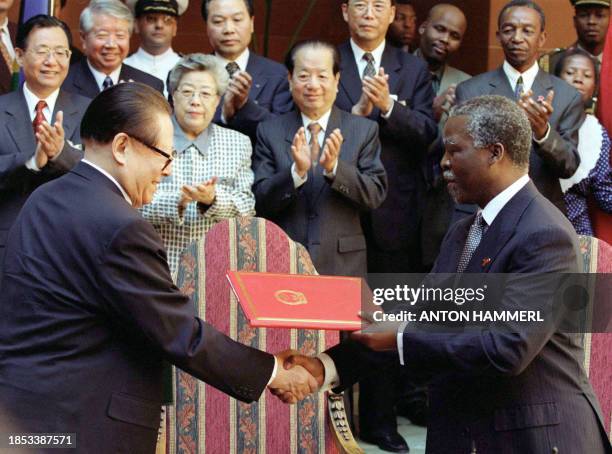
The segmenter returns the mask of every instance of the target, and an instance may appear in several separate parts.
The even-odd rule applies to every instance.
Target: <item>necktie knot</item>
[[[240,70],[240,69],[239,65],[235,62],[232,61],[232,62],[227,63],[226,68],[227,71],[230,77],[231,78],[234,74]]]
[[[103,82],[103,86],[102,84],[103,90],[105,90],[113,86],[114,84],[110,76],[106,76]]]
[[[35,108],[35,116],[33,120],[32,125],[35,135],[39,127],[45,120],[45,118],[43,114],[43,110],[47,107],[47,103],[43,100],[39,100],[36,105]]]
[[[524,91],[524,83],[522,75],[518,77],[517,83],[515,89],[515,96],[518,100]]]
[[[374,58],[372,53],[368,52],[367,52],[363,55],[363,59],[367,62],[365,67],[363,71],[362,78],[369,77],[374,77],[376,73],[376,71],[374,65]]]

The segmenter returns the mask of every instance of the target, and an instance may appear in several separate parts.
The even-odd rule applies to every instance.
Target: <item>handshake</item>
[[[275,355],[276,367],[276,375],[268,387],[272,393],[285,403],[294,404],[320,389],[323,385],[325,377],[325,372],[323,364],[320,359],[303,355],[294,350],[287,350]]]

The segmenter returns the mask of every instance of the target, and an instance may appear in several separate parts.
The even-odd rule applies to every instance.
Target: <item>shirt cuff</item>
[[[538,139],[533,136],[533,140],[539,145],[546,141],[548,139],[551,129],[550,123],[547,123],[547,129],[546,133],[542,139]]]
[[[299,175],[296,170],[296,166],[293,162],[291,169],[291,173],[295,189],[301,186],[307,181],[308,176],[307,172],[302,179]]]
[[[398,327],[397,338],[397,346],[399,357],[399,359],[400,365],[405,366],[404,362],[403,341],[403,334],[408,322],[404,322]]]
[[[394,104],[395,106],[395,102],[392,98],[392,103],[390,108],[388,112],[383,114],[381,111],[381,117],[385,119],[389,119],[393,110]]]
[[[270,378],[266,386],[268,386],[273,382],[276,377],[278,365],[278,361],[276,357],[274,355],[274,365],[272,373]]]
[[[327,172],[325,169],[323,172],[324,177],[333,178],[336,176],[336,173],[338,165],[338,160],[336,160],[336,162],[331,172]]]
[[[331,358],[328,354],[324,353],[320,353],[317,357],[323,363],[325,374],[324,382],[320,390],[322,392],[328,391],[339,386],[340,382],[339,377],[336,366]]]
[[[35,156],[34,154],[25,164],[26,168],[34,172],[40,172],[41,169],[37,166]]]

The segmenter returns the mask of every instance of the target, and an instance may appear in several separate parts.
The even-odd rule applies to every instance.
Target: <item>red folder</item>
[[[228,271],[227,278],[251,325],[255,327],[272,327],[341,330],[360,330],[363,322],[357,315],[361,308],[362,282],[360,278],[350,277],[287,274],[234,271]]]

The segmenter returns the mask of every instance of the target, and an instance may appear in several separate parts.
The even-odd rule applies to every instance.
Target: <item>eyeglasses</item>
[[[133,139],[148,148],[152,151],[161,155],[167,159],[166,162],[162,168],[162,172],[170,165],[175,158],[177,154],[176,150],[172,150],[172,152],[168,153],[154,146],[148,144],[144,142],[144,141],[133,136],[129,136]]]
[[[28,50],[28,52],[34,55],[37,60],[46,60],[52,56],[59,62],[66,62],[71,57],[71,52],[68,48],[58,47],[52,49],[46,46],[42,46],[37,48]]]
[[[217,95],[209,91],[198,91],[188,88],[184,88],[179,90],[178,88],[177,93],[187,101],[191,100],[194,95],[197,95],[201,101],[207,101]]]

